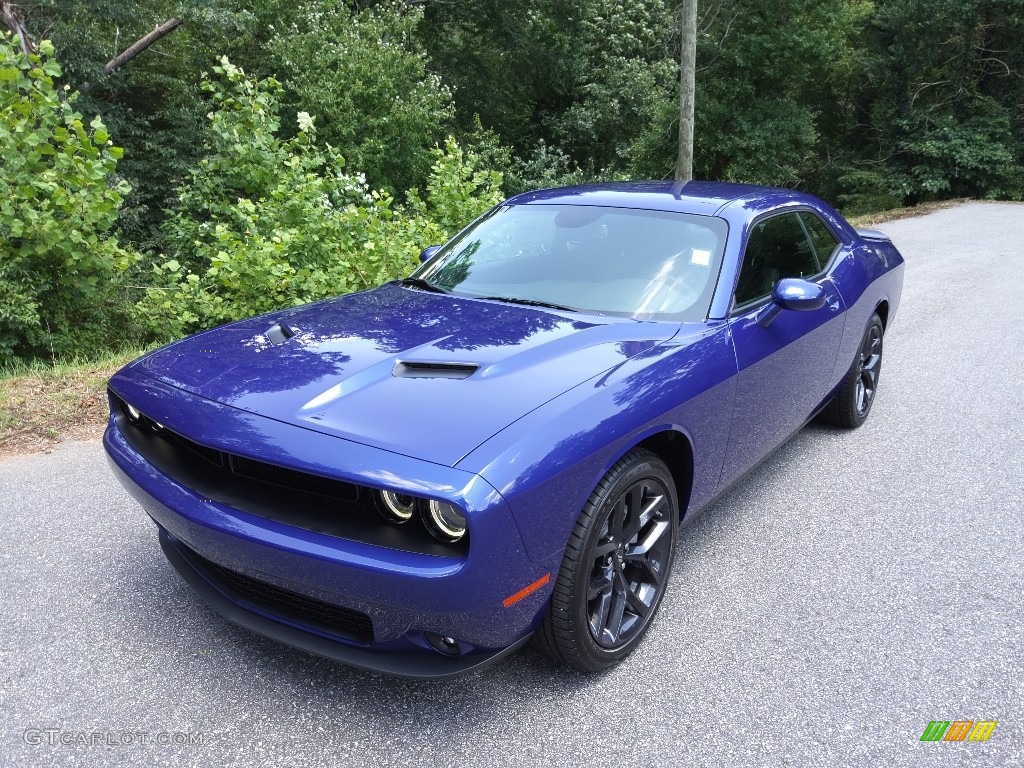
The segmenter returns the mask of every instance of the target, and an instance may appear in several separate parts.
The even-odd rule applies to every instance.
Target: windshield
[[[714,217],[668,212],[594,206],[548,205],[498,206],[446,245],[438,254],[413,275],[456,295],[563,307],[593,313],[641,319],[686,321],[705,320],[718,273],[727,230],[726,221]]]

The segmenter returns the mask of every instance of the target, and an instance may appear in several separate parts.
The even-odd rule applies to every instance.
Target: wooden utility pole
[[[680,112],[678,142],[678,153],[674,177],[676,181],[686,182],[692,179],[693,169],[695,67],[696,53],[697,0],[683,0],[681,16],[680,92]]]

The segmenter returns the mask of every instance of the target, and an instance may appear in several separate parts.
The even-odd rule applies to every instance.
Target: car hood
[[[153,353],[134,364],[137,370],[196,395],[270,418],[429,461],[450,466],[504,427],[569,389],[672,337],[678,325],[586,316],[431,293],[388,284],[377,289],[258,317],[189,337]]]

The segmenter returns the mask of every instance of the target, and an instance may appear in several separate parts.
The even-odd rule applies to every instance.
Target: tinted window
[[[447,244],[435,259],[414,273],[456,295],[497,300],[506,299],[547,302],[589,312],[647,319],[697,321],[705,319],[720,265],[728,227],[724,220],[702,215],[597,206],[532,204],[499,207]]]
[[[801,225],[798,215],[794,212],[763,219],[756,223],[749,233],[742,267],[735,294],[735,304],[740,305],[769,295],[776,281],[788,277],[811,277],[820,271],[814,253]]]
[[[837,239],[825,224],[815,214],[804,211],[799,214],[806,228],[816,254],[819,266],[819,271],[826,267],[838,243]]]

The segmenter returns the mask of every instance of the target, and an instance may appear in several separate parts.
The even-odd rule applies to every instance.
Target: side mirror
[[[824,289],[820,284],[797,278],[786,278],[778,280],[773,289],[771,303],[764,308],[758,316],[757,321],[761,327],[768,327],[775,318],[783,309],[799,311],[811,311],[821,308],[826,302],[826,294]]]
[[[419,256],[420,263],[425,263],[439,251],[442,246],[438,245],[433,245],[423,249]]]

